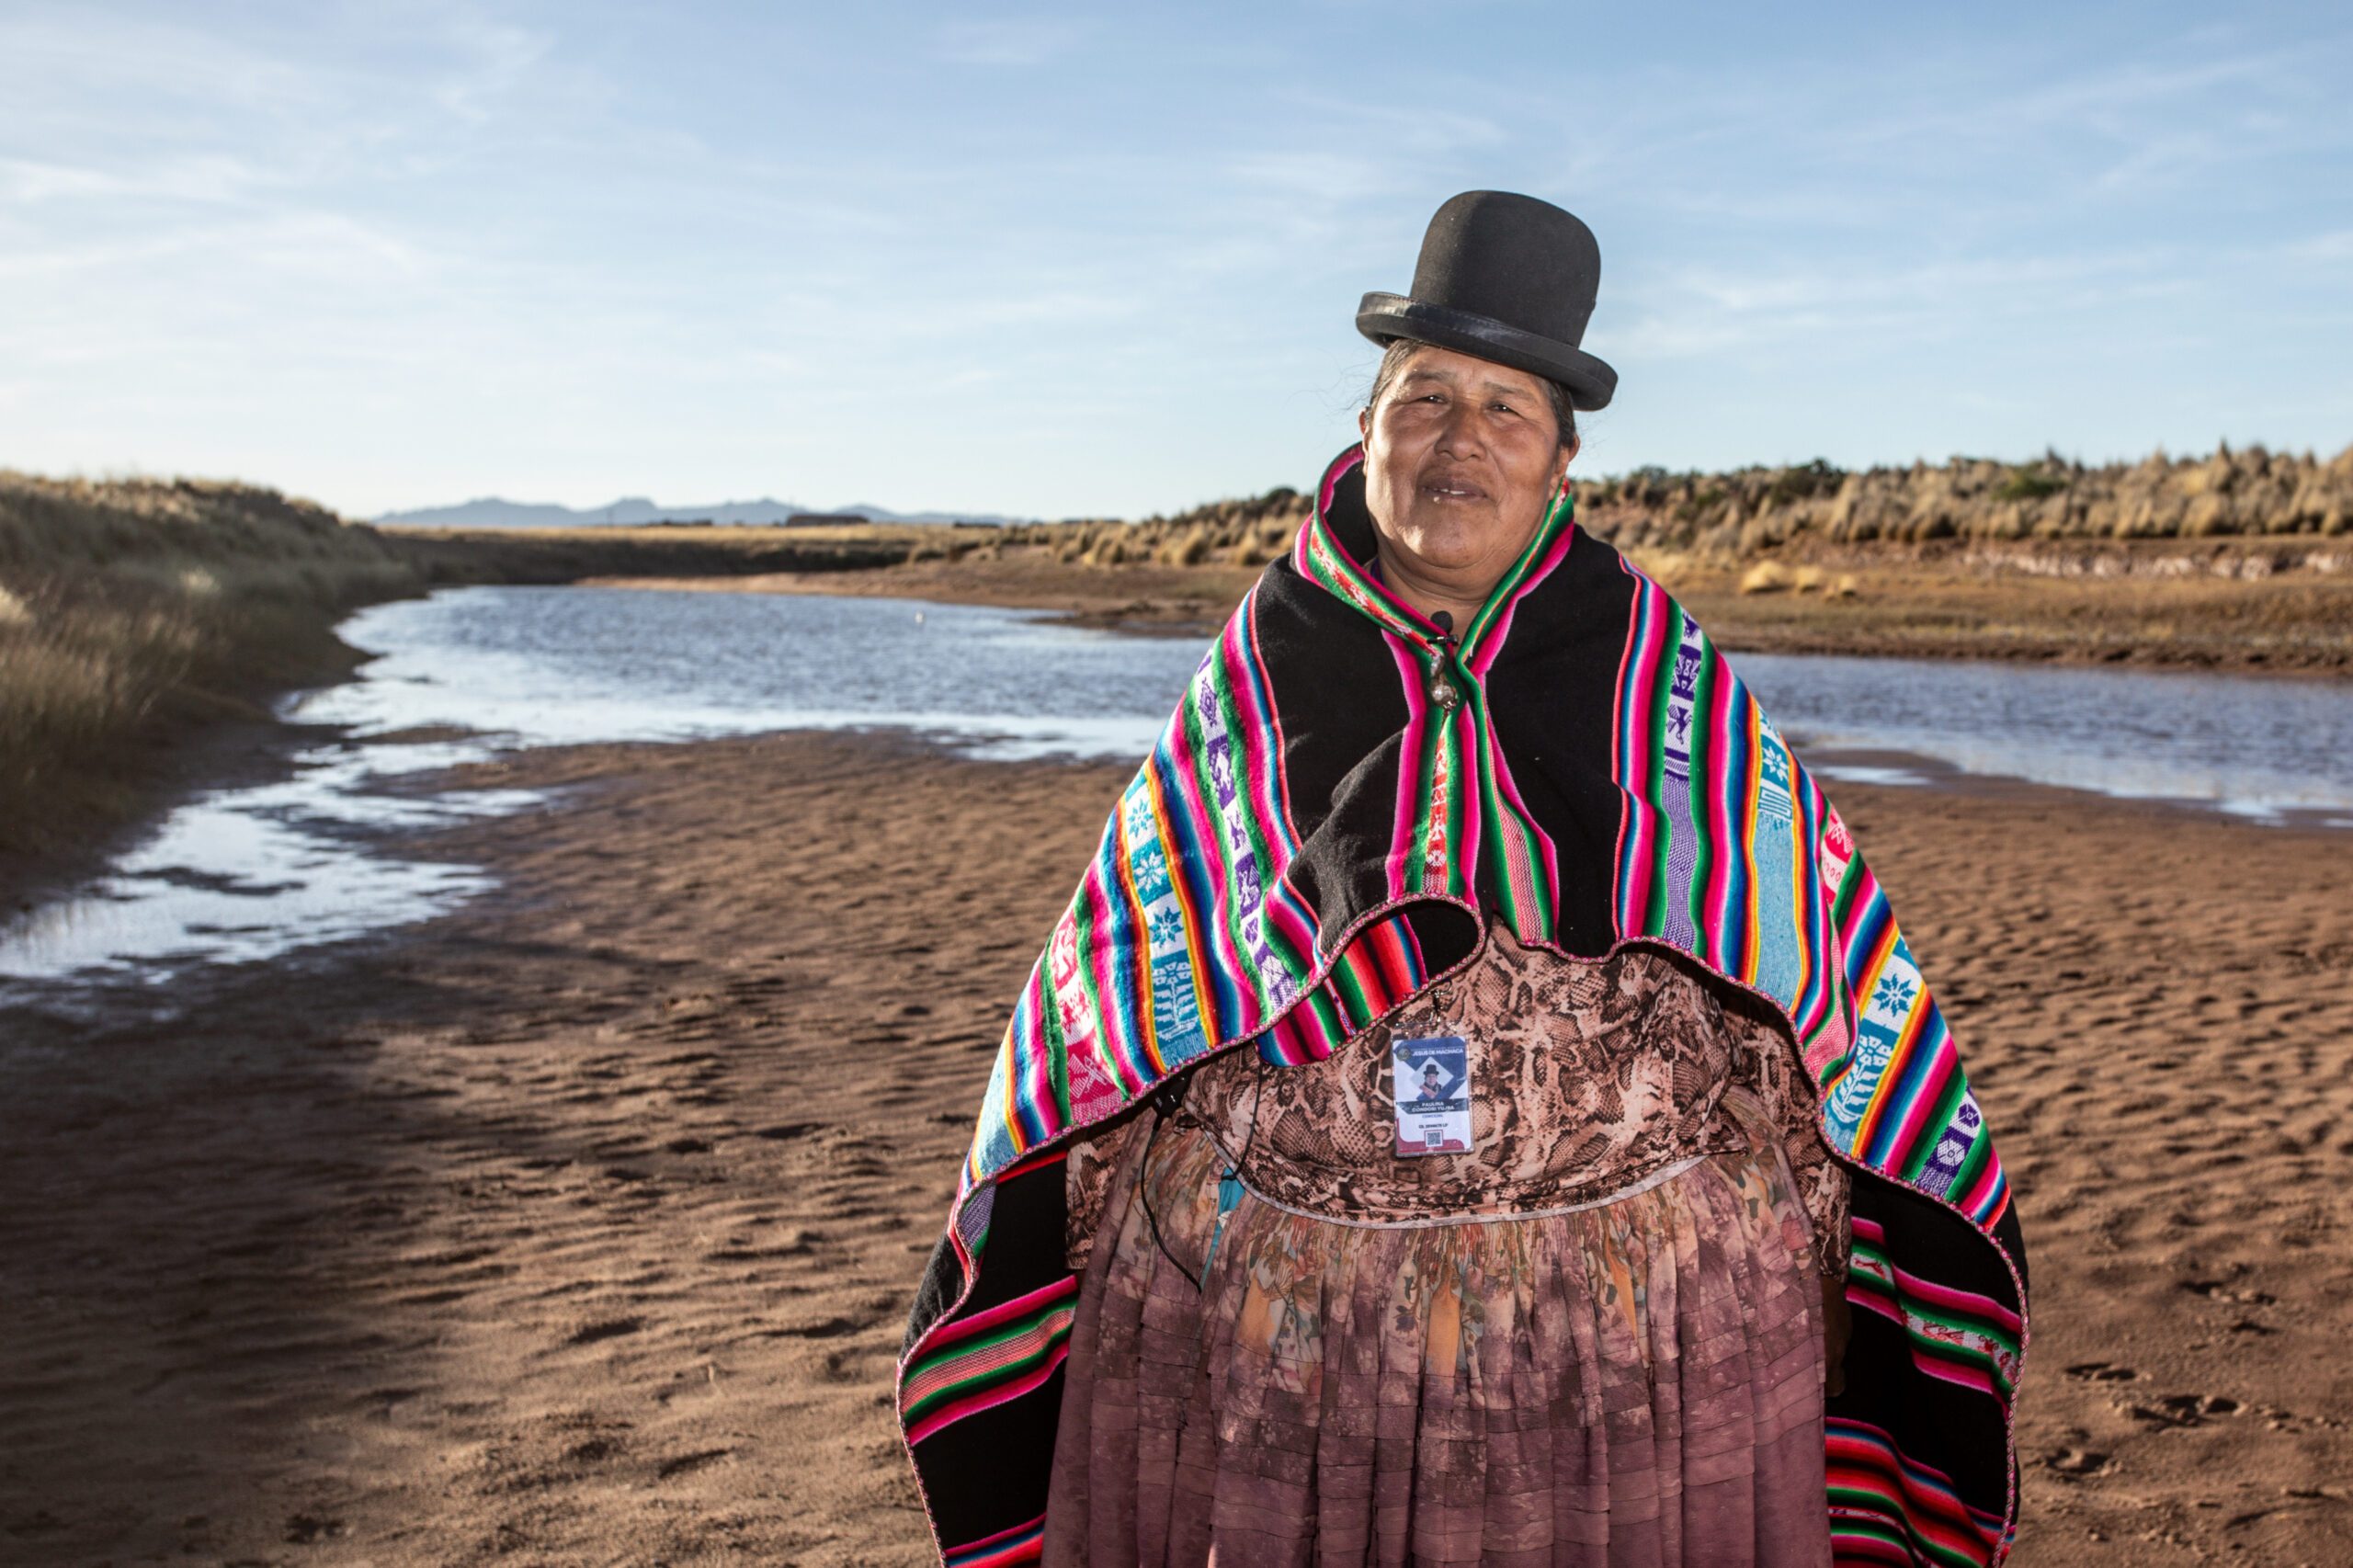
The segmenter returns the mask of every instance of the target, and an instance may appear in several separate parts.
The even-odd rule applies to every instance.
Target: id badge
[[[1466,1041],[1458,1036],[1397,1040],[1392,1049],[1393,1095],[1395,1109],[1395,1153],[1400,1157],[1469,1151],[1471,1144],[1471,1086]]]

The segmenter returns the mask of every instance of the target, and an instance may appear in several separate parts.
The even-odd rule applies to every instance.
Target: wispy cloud
[[[1589,346],[1620,367],[1626,392],[1596,429],[1597,459],[1626,464],[1817,449],[1816,424],[1836,408],[1843,450],[1870,458],[2014,439],[2120,450],[2179,426],[2183,394],[2165,379],[2192,357],[2230,368],[2232,406],[2288,410],[2276,437],[2324,444],[2343,381],[2308,324],[2338,319],[2353,235],[2353,120],[2337,107],[2353,33],[2322,17],[2264,33],[2170,0],[2113,23],[2058,4],[2046,28],[1998,37],[1912,12],[1833,45],[1728,6],[1709,24],[1516,4],[1479,8],[1475,73],[1434,46],[1400,66],[1388,6],[1267,9],[1210,28],[1197,7],[1055,5],[941,23],[889,8],[712,6],[659,17],[597,0],[553,13],[485,0],[339,7],[267,0],[197,14],[148,0],[29,0],[0,10],[9,106],[0,117],[0,392],[12,463],[242,470],[363,511],[506,488],[585,503],[614,492],[855,494],[1044,514],[1134,512],[1300,478],[1341,438],[1370,352],[1348,324],[1359,291],[1404,285],[1431,207],[1465,187],[1520,188],[1564,201],[1596,224],[1609,267]],[[1992,351],[2031,368],[1965,407],[1950,369]],[[1778,426],[1759,417],[1758,385],[1788,404]]]
[[[2178,295],[2189,286],[2166,275],[2167,257],[2143,252],[1991,257],[1893,267],[1859,263],[1825,267],[1678,267],[1630,290],[1634,320],[1612,335],[1613,345],[1631,357],[1699,358],[1772,345],[1942,342],[2008,332],[2018,319],[2046,320],[2052,312],[2127,299],[2145,300]]]
[[[1087,30],[1081,23],[1054,19],[1032,18],[954,22],[939,28],[934,36],[933,52],[939,60],[957,64],[1011,67],[1036,67],[1064,58],[1076,48]]]

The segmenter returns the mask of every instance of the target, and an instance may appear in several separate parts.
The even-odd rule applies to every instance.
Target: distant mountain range
[[[554,504],[520,503],[495,497],[480,498],[455,505],[386,513],[373,520],[381,525],[456,528],[561,528],[644,525],[661,522],[707,521],[725,525],[773,525],[798,514],[856,515],[875,522],[917,524],[965,523],[1005,524],[1032,520],[992,514],[930,511],[906,514],[862,504],[821,508],[767,498],[701,505],[663,505],[642,496],[629,496],[602,507],[573,508]]]

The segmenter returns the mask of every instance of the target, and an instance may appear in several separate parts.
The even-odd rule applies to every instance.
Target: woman
[[[1569,518],[1574,411],[1608,402],[1615,374],[1580,347],[1598,278],[1597,249],[1577,219],[1530,198],[1477,191],[1449,200],[1429,226],[1411,296],[1367,295],[1358,325],[1389,348],[1353,448],[1329,467],[1298,544],[1239,608],[1115,815],[1010,1022],[953,1217],[911,1323],[899,1407],[946,1562],[1995,1562],[2016,1518],[2010,1403],[2024,1343],[2023,1247],[1983,1118],[1882,895],[1832,809],[1711,644],[1667,595]]]

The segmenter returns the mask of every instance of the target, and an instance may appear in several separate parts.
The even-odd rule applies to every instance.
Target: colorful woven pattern
[[[2010,1539],[2003,1517],[1965,1506],[1949,1477],[1907,1458],[1886,1432],[1870,1424],[1834,1417],[1826,1421],[1826,1474],[1835,1561],[1840,1564],[1925,1564],[1977,1565],[1989,1562],[1988,1541],[1996,1541],[2006,1553]]]
[[[1657,585],[1627,564],[1639,587],[1620,689],[1617,776],[1629,799],[1616,879],[1620,936],[1654,937],[1699,958],[1719,972],[1773,999],[1789,1017],[1802,1055],[1825,1090],[1824,1126],[1833,1146],[1876,1172],[1951,1202],[1981,1226],[1990,1226],[2006,1205],[2007,1187],[1945,1023],[1900,933],[1884,893],[1819,787],[1696,622]]]
[[[1371,565],[1355,450],[1329,469],[1295,550],[1255,587],[1207,653],[1167,730],[1130,785],[1017,1003],[995,1062],[950,1231],[901,1374],[900,1410],[936,1521],[955,1562],[1014,1562],[1028,1535],[1009,1517],[953,1536],[931,1475],[963,1465],[957,1426],[1029,1396],[1055,1402],[1072,1278],[1048,1261],[998,1267],[993,1240],[1008,1218],[992,1194],[1068,1133],[1118,1114],[1191,1062],[1247,1040],[1277,1064],[1318,1059],[1470,957],[1480,907],[1496,909],[1522,941],[1587,958],[1628,939],[1671,946],[1774,1005],[1822,1092],[1824,1140],[1886,1195],[1858,1201],[1851,1300],[1874,1328],[1858,1335],[1866,1370],[1886,1381],[1833,1433],[1833,1499],[1851,1561],[1995,1562],[2007,1548],[2016,1502],[2009,1407],[2025,1341],[2023,1255],[1998,1159],[1945,1025],[1875,880],[1824,793],[1706,634],[1660,585],[1574,525],[1564,493],[1472,623],[1450,637],[1389,592]]]

